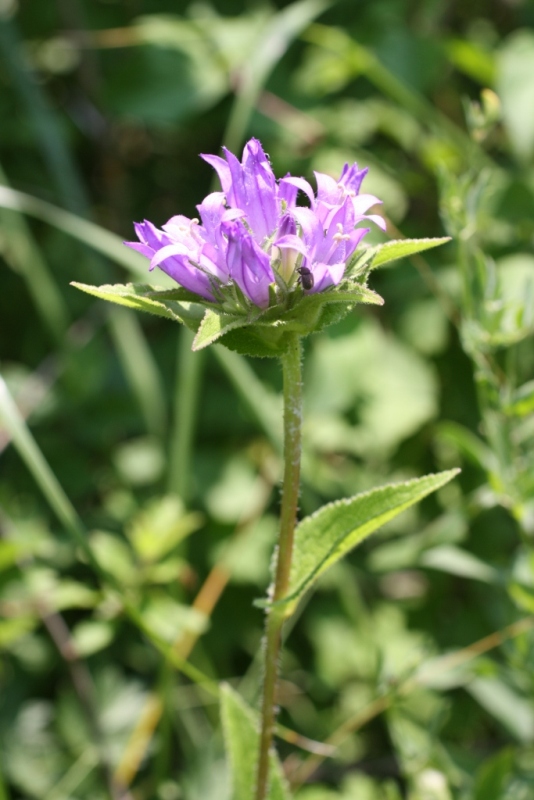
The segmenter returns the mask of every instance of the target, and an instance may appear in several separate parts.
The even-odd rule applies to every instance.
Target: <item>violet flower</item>
[[[299,273],[307,276],[305,293],[320,292],[338,284],[344,276],[346,264],[369,229],[358,225],[368,220],[385,230],[385,223],[381,216],[365,213],[381,200],[372,195],[359,193],[367,170],[346,163],[338,181],[323,173],[316,173],[317,193],[304,178],[287,176],[277,181],[259,140],[252,139],[245,145],[242,162],[224,147],[225,158],[213,155],[202,156],[218,173],[223,192],[210,193],[198,207],[200,219],[189,219],[181,215],[173,217],[160,230],[148,221],[134,225],[139,241],[126,244],[151,259],[150,270],[159,267],[183,287],[211,302],[242,301],[263,309],[276,301],[277,294],[270,287],[285,287],[288,293],[300,287]],[[309,207],[296,204],[299,191],[309,199]],[[236,286],[240,289],[241,296],[232,289]]]

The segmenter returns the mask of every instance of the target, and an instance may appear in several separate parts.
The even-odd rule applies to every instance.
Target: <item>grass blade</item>
[[[57,185],[63,204],[84,216],[89,216],[89,205],[85,188],[64,137],[56,115],[50,106],[46,95],[35,79],[24,58],[16,26],[3,16],[0,20],[0,46],[17,91],[36,132],[38,142]],[[159,373],[137,320],[126,323],[124,315],[117,321],[110,315],[113,336],[126,375],[143,411],[149,431],[159,427],[154,418],[156,414],[160,414],[159,431],[163,423],[161,381],[154,377]],[[28,196],[15,199],[11,189],[2,186],[0,192],[8,195],[13,210],[32,214],[58,227],[93,248],[121,263],[146,275],[146,261],[122,245],[118,237],[87,221]],[[129,353],[130,344],[126,334],[133,331],[139,354]],[[148,369],[151,380],[144,382],[144,374]]]
[[[147,262],[145,258],[129,248],[125,247],[120,237],[96,224],[81,217],[40,199],[5,186],[0,186],[0,207],[20,212],[44,221],[90,247],[115,262],[126,268],[138,278],[142,276],[146,281],[147,273]]]
[[[4,380],[0,374],[0,419],[8,430],[11,440],[39,486],[49,504],[66,530],[70,532],[77,543],[81,546],[87,555],[89,550],[83,525],[80,520],[74,508],[40,450],[22,417],[14,401]],[[88,556],[93,561],[92,553]]]
[[[37,135],[39,145],[55,179],[63,201],[69,207],[80,213],[84,213],[88,205],[83,185],[79,179],[68,149],[64,143],[64,139],[55,114],[27,65],[27,61],[23,56],[23,52],[15,24],[4,16],[0,16],[0,48],[14,85],[23,103]]]
[[[158,437],[163,437],[166,427],[165,393],[160,374],[148,345],[139,320],[136,314],[121,308],[116,308],[109,315],[110,332],[127,377],[139,402],[148,431]]]
[[[238,149],[246,131],[251,114],[256,105],[259,95],[271,72],[291,43],[314,19],[332,5],[332,0],[300,0],[275,14],[261,34],[261,39],[252,50],[253,56],[244,67],[241,74],[240,89],[233,106],[223,140],[228,149],[234,151]]]
[[[0,214],[0,226],[8,246],[5,257],[23,278],[36,307],[46,326],[56,341],[60,341],[65,333],[69,322],[69,313],[66,304],[46,262],[34,240],[24,217],[14,211],[2,210]],[[7,179],[0,164],[0,184],[7,188]]]

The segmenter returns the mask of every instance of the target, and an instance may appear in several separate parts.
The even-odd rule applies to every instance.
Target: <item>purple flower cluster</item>
[[[358,193],[368,169],[358,170],[357,164],[345,165],[338,182],[324,173],[316,173],[317,194],[306,180],[288,175],[277,181],[259,140],[252,139],[245,145],[242,162],[224,147],[225,159],[212,155],[201,155],[218,173],[223,191],[208,195],[198,207],[200,220],[178,215],[171,218],[160,230],[148,221],[134,224],[139,241],[126,244],[151,259],[150,269],[159,267],[182,286],[210,301],[224,301],[224,286],[235,284],[256,307],[265,308],[269,305],[271,283],[292,288],[302,273],[302,283],[308,293],[320,292],[341,281],[347,263],[369,228],[355,227],[364,220],[370,220],[384,230],[385,221],[379,215],[366,215],[366,210],[381,201],[372,195]],[[299,190],[309,198],[309,207],[296,205]]]

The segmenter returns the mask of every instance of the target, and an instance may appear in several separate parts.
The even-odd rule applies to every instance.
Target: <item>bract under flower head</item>
[[[339,284],[344,275],[347,263],[369,228],[357,227],[368,220],[385,230],[384,218],[366,212],[381,201],[372,195],[359,193],[367,170],[346,163],[338,181],[323,173],[316,173],[317,193],[305,179],[288,175],[277,181],[259,140],[251,139],[245,146],[241,163],[232,152],[223,147],[225,158],[214,155],[201,155],[215,169],[221,182],[222,192],[211,193],[198,207],[200,220],[175,215],[160,230],[147,221],[134,225],[139,241],[125,243],[151,259],[150,270],[157,266],[188,290],[211,302],[251,304],[263,309],[275,302],[285,302],[288,296],[296,291],[312,294]],[[309,207],[297,205],[299,191],[309,199]],[[310,278],[303,289],[298,275],[304,270]]]

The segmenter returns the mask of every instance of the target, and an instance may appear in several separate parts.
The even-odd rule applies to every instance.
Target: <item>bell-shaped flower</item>
[[[346,197],[351,199],[355,217],[355,224],[364,219],[369,219],[385,231],[385,221],[378,215],[367,215],[366,212],[374,205],[381,204],[381,200],[372,194],[359,194],[360,186],[369,169],[358,170],[358,164],[351,165],[345,164],[339,181],[324,173],[315,172],[317,191],[315,195],[311,186],[305,179],[288,176],[284,179],[298,189],[305,193],[309,199],[311,207],[326,228],[331,212],[344,204]]]
[[[220,179],[222,191],[209,194],[198,207],[200,221],[179,215],[172,218],[160,230],[147,221],[134,225],[139,241],[125,243],[151,259],[150,268],[159,267],[185,288],[212,302],[236,302],[232,296],[232,282],[251,303],[261,308],[267,308],[272,297],[283,303],[287,292],[275,282],[275,269],[291,292],[295,289],[297,271],[304,291],[315,293],[336,285],[342,280],[348,260],[369,229],[360,225],[369,221],[384,229],[386,224],[380,215],[366,213],[380,200],[371,194],[359,194],[367,170],[346,163],[338,181],[323,173],[316,172],[317,193],[305,179],[288,175],[277,181],[259,140],[251,139],[245,146],[241,162],[229,151],[223,148],[225,157],[203,155],[204,160],[214,167]],[[299,191],[309,199],[309,207],[298,205]],[[273,293],[269,289],[271,283],[277,287]]]
[[[229,223],[225,226],[228,237],[228,246],[227,259],[231,277],[239,287],[245,296],[249,298],[253,303],[261,308],[267,308],[269,304],[269,286],[275,280],[269,257],[258,245],[240,221]]]
[[[316,293],[340,282],[343,277],[346,265],[365,234],[369,232],[369,228],[355,228],[356,217],[351,199],[347,196],[341,206],[332,208],[327,218],[325,227],[318,213],[310,208],[296,208],[292,212],[299,229],[299,235],[286,235],[276,241],[276,246],[284,251],[302,255],[301,266],[309,270],[313,277],[313,285],[309,293]]]
[[[224,148],[226,160],[214,155],[202,155],[202,158],[216,169],[229,206],[242,210],[247,219],[252,234],[257,243],[261,245],[273,232],[276,228],[280,214],[277,192],[277,183],[270,164],[259,141],[252,138],[244,148],[242,163],[231,152]]]
[[[192,232],[195,223],[186,217],[178,216],[172,218],[164,227],[164,231],[157,229],[151,222],[135,223],[135,230],[140,241],[124,243],[151,259],[150,270],[158,266],[167,274],[183,287],[208,300],[214,300],[213,287],[209,276],[211,272],[209,268],[212,264],[202,255],[202,246]]]

